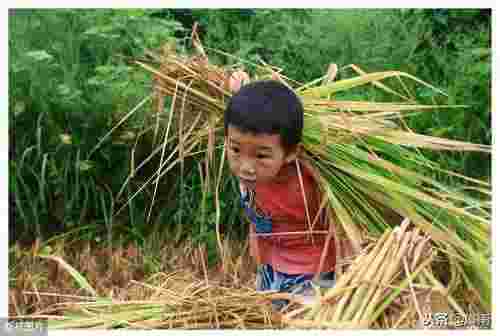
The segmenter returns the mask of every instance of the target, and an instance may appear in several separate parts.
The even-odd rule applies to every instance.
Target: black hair
[[[224,115],[224,126],[226,134],[229,125],[236,127],[244,132],[251,132],[255,134],[280,134],[282,145],[287,150],[300,142],[302,137],[304,109],[302,103],[296,94],[289,88],[285,85],[275,80],[264,80],[250,83],[242,87],[236,94],[232,96],[226,108]]]

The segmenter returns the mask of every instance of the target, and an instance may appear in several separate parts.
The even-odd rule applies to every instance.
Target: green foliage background
[[[78,230],[79,238],[111,243],[130,239],[144,245],[150,236],[156,240],[189,238],[205,243],[215,252],[213,195],[201,198],[202,188],[195,160],[188,165],[183,179],[172,177],[165,182],[150,223],[145,220],[151,197],[148,191],[135,198],[118,217],[110,216],[126,199],[115,198],[129,171],[130,155],[136,136],[151,116],[143,112],[136,114],[90,157],[91,150],[106,133],[151,90],[151,77],[128,63],[131,59],[144,57],[145,51],[159,48],[167,42],[176,41],[178,52],[189,52],[188,31],[179,23],[184,19],[171,10],[73,10],[65,9],[33,10],[17,9],[9,12],[9,106],[10,140],[9,151],[10,241],[49,237],[64,231]],[[417,99],[426,103],[468,105],[462,109],[441,110],[411,118],[409,123],[417,132],[491,145],[491,11],[475,9],[349,10],[218,10],[196,9],[183,16],[202,25],[202,41],[206,47],[219,49],[251,61],[263,61],[282,68],[288,77],[304,82],[323,76],[330,63],[337,63],[340,68],[354,63],[366,71],[401,70],[414,75],[446,91],[449,97],[439,97],[424,89],[416,90]],[[466,153],[427,153],[448,169],[489,180],[491,175],[490,159],[487,155]],[[245,229],[238,216],[238,204],[235,182],[229,178],[222,188],[222,219],[227,234],[243,237]],[[348,93],[344,98],[370,100],[389,99],[368,88]],[[215,56],[211,60],[224,65],[238,65],[234,58]],[[352,76],[350,70],[342,70],[338,76]],[[245,69],[251,73],[255,70],[248,64]],[[128,196],[136,190],[128,189]]]

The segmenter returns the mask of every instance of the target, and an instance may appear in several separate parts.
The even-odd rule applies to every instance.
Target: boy
[[[327,224],[320,221],[311,226],[319,209],[320,195],[310,170],[298,157],[300,143],[302,135],[304,110],[301,102],[292,90],[277,80],[256,81],[240,88],[240,83],[231,83],[231,89],[238,92],[230,99],[225,111],[224,120],[227,154],[231,171],[240,181],[241,203],[247,217],[250,221],[249,237],[251,254],[258,264],[257,279],[257,290],[276,290],[300,295],[306,302],[311,300],[313,293],[311,284],[314,277],[320,287],[333,287],[335,279],[335,239],[326,239],[328,229]],[[285,300],[273,300],[273,307],[280,309],[289,302]],[[308,232],[312,229],[315,233]]]

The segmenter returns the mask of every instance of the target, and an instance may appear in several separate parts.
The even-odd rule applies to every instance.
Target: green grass
[[[133,57],[144,57],[146,49],[155,49],[172,40],[178,25],[169,19],[152,18],[148,10],[17,10],[9,16],[9,117],[11,132],[10,150],[11,154],[9,191],[15,207],[16,238],[27,240],[90,224],[94,227],[81,239],[98,239],[110,243],[118,237],[144,243],[148,235],[165,232],[168,239],[182,240],[188,236],[206,244],[215,253],[214,229],[216,213],[213,204],[213,192],[204,193],[197,164],[199,157],[187,162],[182,180],[175,178],[178,170],[166,175],[160,182],[151,220],[147,222],[154,187],[125,203],[159,165],[152,162],[139,171],[135,182],[126,187],[121,197],[117,197],[130,171],[131,162],[137,166],[153,148],[152,140],[137,135],[156,119],[151,116],[149,103],[134,113],[92,153],[107,132],[151,91],[151,78],[128,62]],[[209,26],[203,41],[206,47],[215,48],[255,62],[261,59],[282,69],[287,76],[305,83],[323,75],[331,61],[340,65],[339,78],[351,77],[352,71],[347,65],[358,64],[367,72],[394,70],[405,71],[448,92],[448,97],[440,97],[429,90],[412,88],[420,102],[468,105],[466,109],[439,110],[410,118],[410,126],[418,132],[486,144],[491,144],[489,81],[491,77],[490,23],[470,11],[457,16],[460,10],[450,10],[446,24],[435,18],[430,10],[336,10],[256,10],[256,15],[244,19],[233,11],[195,10],[195,14]],[[478,153],[433,154],[422,149],[421,154],[437,160],[445,167],[472,176],[488,179],[491,174],[488,156]],[[243,238],[247,227],[240,219],[235,181],[228,177],[222,181],[220,197],[224,233]],[[339,99],[390,101],[394,96],[375,88],[365,86],[337,93]],[[223,64],[240,65],[234,59],[221,56],[215,60]],[[444,174],[438,177],[448,185],[458,182]],[[169,108],[167,101],[162,120],[167,120]],[[367,213],[356,215],[367,219],[374,214]],[[252,65],[246,65],[248,72],[257,71]],[[115,216],[111,215],[124,205],[125,209]],[[178,50],[187,46],[179,41]]]
[[[146,48],[155,48],[173,36],[174,27],[171,23],[149,18],[147,11],[83,10],[19,10],[9,13],[9,107],[10,126],[14,129],[10,151],[13,161],[10,170],[12,176],[10,190],[15,204],[16,236],[20,239],[31,239],[92,222],[101,223],[102,228],[111,226],[112,203],[116,189],[128,173],[130,142],[109,141],[102,146],[99,152],[89,158],[90,151],[118,118],[148,90],[149,78],[137,72],[133,73],[126,58],[143,56]],[[125,124],[125,130],[138,129],[141,115]]]

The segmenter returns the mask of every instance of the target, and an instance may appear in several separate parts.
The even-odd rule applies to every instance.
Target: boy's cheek
[[[228,161],[230,170],[233,174],[237,175],[237,163],[232,159],[230,155],[228,157]]]

